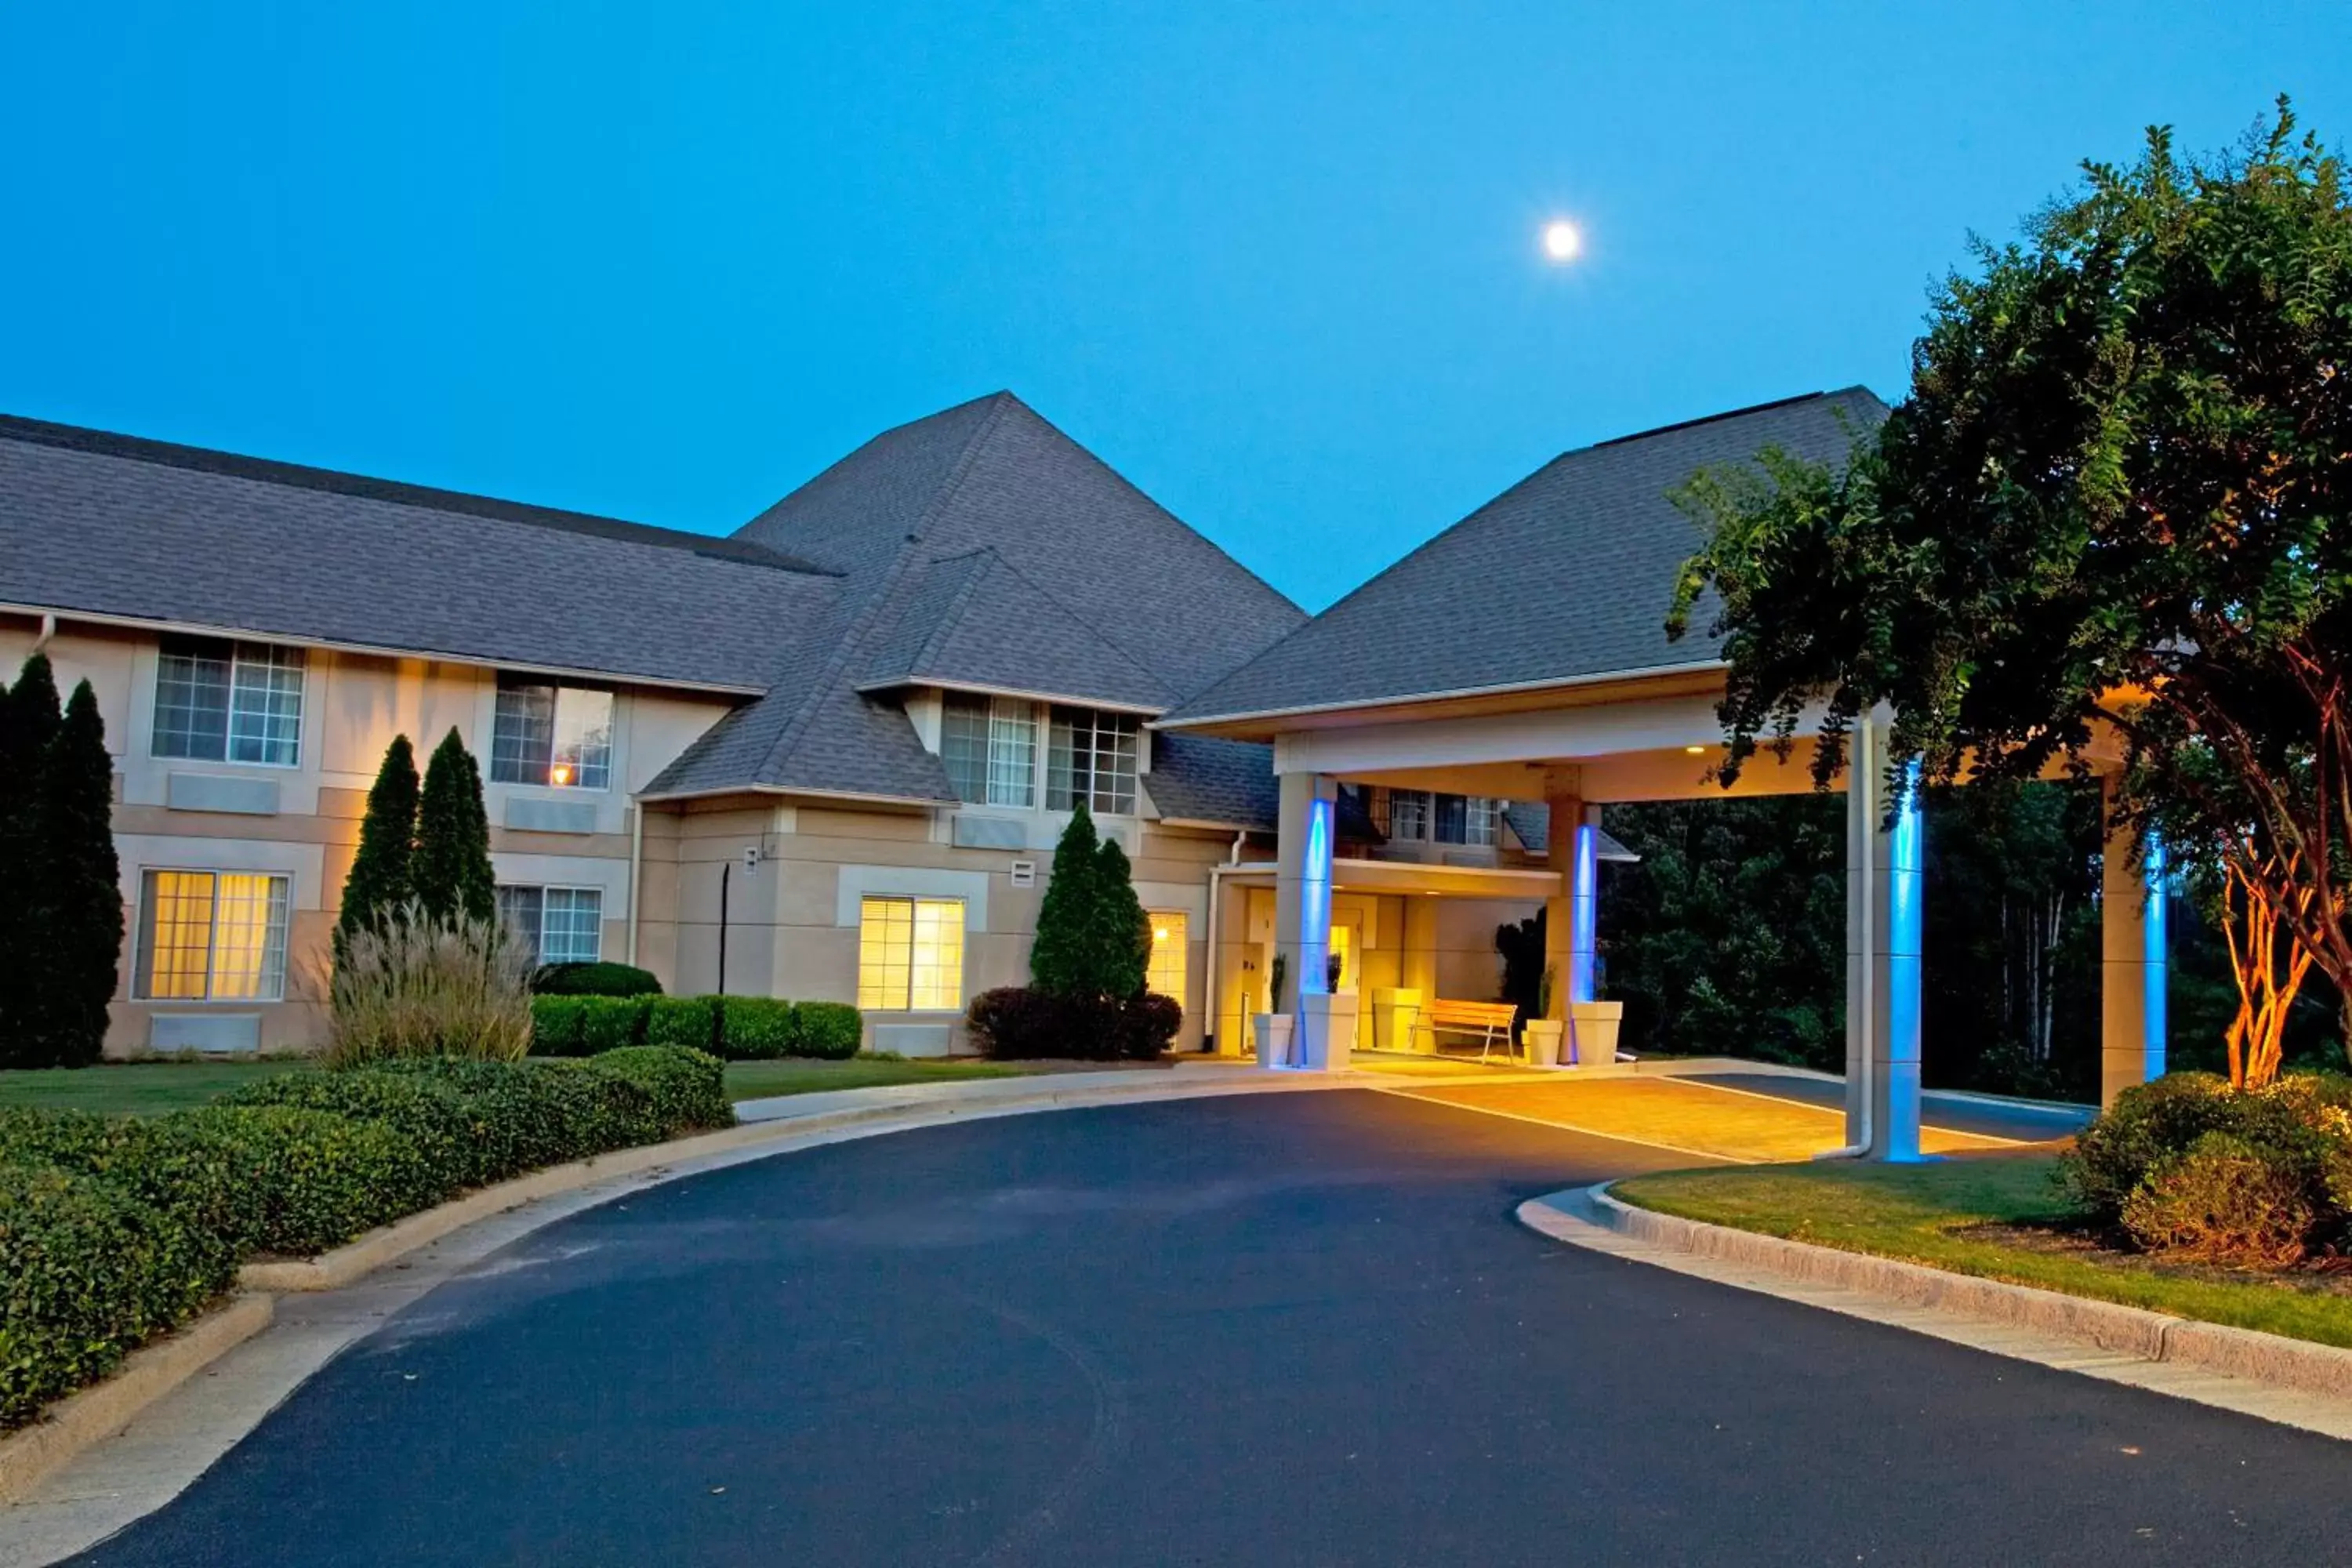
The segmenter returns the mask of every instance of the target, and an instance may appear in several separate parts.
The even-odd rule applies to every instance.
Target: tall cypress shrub
[[[437,746],[428,763],[420,795],[415,847],[410,867],[414,895],[428,917],[444,922],[464,918],[488,922],[496,918],[495,878],[489,857],[488,822],[479,770],[455,727]]]
[[[75,1067],[99,1059],[108,1024],[108,1005],[116,992],[125,922],[118,859],[111,830],[112,766],[94,690],[84,679],[76,685],[41,767],[34,813],[44,893],[29,939],[37,966],[27,1047],[46,1065]]]
[[[1102,839],[1097,856],[1095,921],[1097,932],[1093,946],[1097,967],[1097,988],[1100,994],[1125,1000],[1145,990],[1152,942],[1150,920],[1133,887],[1130,862],[1116,837]]]
[[[397,734],[388,747],[368,797],[355,857],[344,886],[335,940],[338,957],[353,934],[404,906],[415,892],[412,870],[418,825],[420,784],[411,742],[404,734]]]
[[[44,876],[36,822],[39,779],[49,744],[60,723],[54,676],[47,656],[36,652],[23,665],[15,686],[0,703],[0,1067],[31,1065],[33,1019],[29,1012],[39,983],[38,960],[31,945],[44,893]]]
[[[1099,928],[1097,910],[1100,862],[1098,837],[1084,802],[1078,804],[1056,847],[1052,875],[1041,903],[1030,965],[1034,987],[1055,995],[1097,994]]]

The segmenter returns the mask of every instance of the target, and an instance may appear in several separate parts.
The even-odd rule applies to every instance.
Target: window
[[[158,668],[152,750],[156,757],[295,766],[299,761],[305,659],[301,649],[262,644],[184,637],[163,637]]]
[[[859,1005],[862,1008],[890,1010],[958,1010],[963,1006],[961,971],[965,914],[962,900],[866,897],[861,907]]]
[[[502,885],[496,889],[500,922],[524,936],[538,963],[592,963],[601,960],[602,915],[601,890],[596,889]]]
[[[613,694],[607,691],[551,685],[501,675],[499,682],[491,752],[491,781],[602,790],[609,787],[612,749]]]
[[[1498,826],[1501,812],[1501,803],[1490,797],[1470,797],[1467,805],[1465,843],[1474,846],[1494,847],[1498,841]]]
[[[1494,846],[1499,803],[1488,797],[1469,797],[1454,795],[1434,795],[1434,839],[1439,843],[1475,846]]]
[[[1428,837],[1431,797],[1428,792],[1393,789],[1389,792],[1389,837],[1398,840],[1418,841]]]
[[[1083,800],[1092,812],[1128,815],[1134,811],[1137,781],[1139,726],[1135,715],[1058,706],[1052,710],[1046,805],[1051,810],[1068,810]]]
[[[1150,992],[1172,998],[1181,1005],[1186,996],[1188,935],[1188,916],[1182,911],[1152,911],[1150,916],[1152,931],[1152,945],[1147,974],[1147,987]]]
[[[1002,806],[1032,807],[1035,802],[1036,723],[1033,706],[1028,701],[949,694],[944,706],[941,756],[960,800]]]
[[[279,875],[150,869],[144,874],[137,964],[139,994],[152,999],[275,1001],[284,994],[289,879]]]

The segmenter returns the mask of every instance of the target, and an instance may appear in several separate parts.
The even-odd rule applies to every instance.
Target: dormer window
[[[1033,705],[1025,700],[948,693],[944,700],[940,758],[961,801],[1024,809],[1035,804],[1036,721]]]
[[[1081,800],[1096,814],[1131,815],[1135,809],[1139,765],[1139,721],[1134,714],[1056,705],[1052,710],[1048,757],[1046,806],[1052,810],[1071,810]]]
[[[614,698],[612,692],[540,682],[528,678],[499,676],[492,740],[490,777],[493,782],[603,790],[610,786]]]

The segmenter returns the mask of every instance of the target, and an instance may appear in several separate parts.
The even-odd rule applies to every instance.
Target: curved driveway
[[[2345,1447],[2266,1424],[1550,1244],[1510,1220],[1523,1197],[1675,1161],[1657,1152],[1386,1094],[1338,1091],[1028,1115],[833,1145],[660,1186],[551,1226],[432,1295],[328,1367],[172,1505],[76,1561],[109,1564],[1279,1563],[2270,1563],[2329,1562],[2340,1549]]]

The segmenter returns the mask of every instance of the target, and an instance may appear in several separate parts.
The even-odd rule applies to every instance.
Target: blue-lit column
[[[2102,958],[2102,1105],[2110,1104],[2123,1089],[2164,1075],[2166,1070],[2168,969],[2164,898],[2165,857],[2160,844],[2148,844],[2144,852],[2128,827],[2115,819],[2113,779],[2104,780],[2103,794],[2108,826],[2104,846],[2100,914]]]
[[[1878,713],[1858,720],[1853,732],[1848,797],[1847,1088],[1848,1142],[1870,1159],[1900,1163],[1918,1160],[1924,859],[1924,819],[1916,771],[1902,780],[1889,778],[1885,717]]]
[[[1546,962],[1557,977],[1549,1016],[1565,1022],[1573,1005],[1595,1000],[1595,950],[1597,903],[1597,860],[1595,852],[1599,811],[1574,795],[1548,795],[1547,867],[1560,876],[1561,895],[1546,900]]]
[[[1309,1011],[1304,998],[1324,996],[1328,991],[1336,781],[1326,775],[1301,773],[1281,774],[1276,902],[1276,949],[1285,969],[1284,994],[1273,1002],[1273,1011],[1297,1017],[1297,1060],[1308,1059]]]

